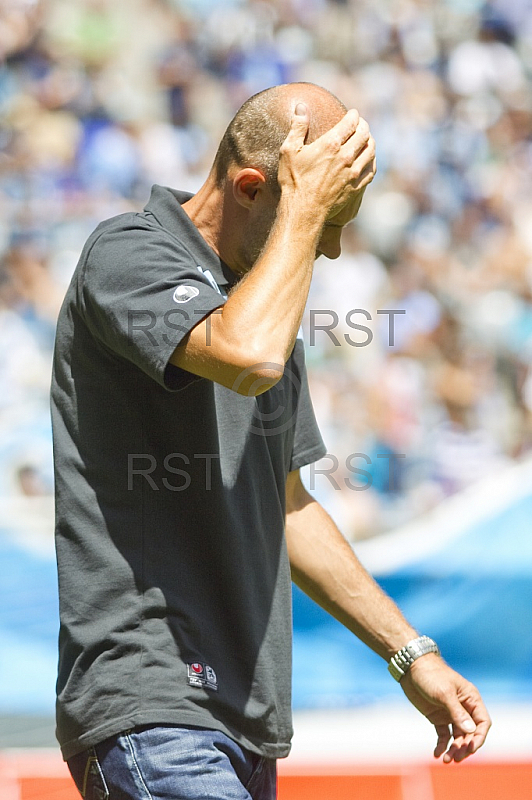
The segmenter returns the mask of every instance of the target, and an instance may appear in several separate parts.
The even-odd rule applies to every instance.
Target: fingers
[[[475,750],[473,738],[473,734],[462,735],[455,726],[452,726],[452,734],[451,729],[448,725],[435,725],[438,736],[437,743],[434,752],[434,758],[440,758],[443,754],[443,763],[450,763],[454,760],[457,764],[472,754]],[[449,747],[448,746],[452,737],[452,741]]]
[[[339,150],[344,144],[348,144],[347,155],[351,154],[351,162],[367,146],[370,136],[368,123],[361,117],[356,109],[350,109],[336,125],[320,137],[317,141],[327,142],[334,150]],[[304,144],[310,122],[310,115],[308,106],[299,100],[295,105],[291,121],[291,128],[285,141],[287,145],[294,146],[298,151]]]
[[[452,726],[453,734],[453,740],[443,758],[443,763],[450,763],[454,761],[458,763],[466,758],[469,753],[468,751],[471,740],[471,734],[464,735],[454,726]]]
[[[461,720],[457,723],[453,722],[452,729],[453,740],[447,751],[447,746],[451,738],[449,726],[443,725],[435,725],[438,736],[437,744],[433,755],[438,758],[443,754],[443,763],[460,762],[477,751],[483,745],[491,725],[491,720],[479,694],[475,691],[475,698],[469,697],[462,702],[468,707],[470,713],[467,713],[462,705],[458,704],[459,711],[453,706],[454,717]]]
[[[476,724],[472,717],[461,702],[450,694],[446,699],[446,703],[445,704],[449,713],[454,730],[456,735],[464,735],[474,733],[476,729]]]
[[[473,684],[465,682],[461,689],[458,700],[453,699],[446,704],[450,714],[455,736],[469,736],[469,741],[473,742],[477,750],[484,742],[491,726],[491,719],[478,691]]]
[[[295,105],[291,120],[291,126],[289,132],[281,149],[281,153],[285,149],[289,149],[293,148],[298,152],[303,146],[308,132],[310,121],[310,117],[308,108],[306,104],[299,101]]]
[[[475,730],[470,738],[468,754],[476,752],[484,743],[492,723],[488,712],[478,692],[475,688],[473,697],[465,700],[464,703],[467,706],[476,726]]]
[[[338,151],[341,155],[341,160],[344,165],[352,168],[353,174],[350,180],[357,179],[368,164],[375,160],[375,142],[370,133],[369,125],[365,119],[359,116],[357,111],[353,110],[347,113],[343,119],[332,129],[321,137],[317,142],[324,140],[333,151]],[[355,120],[359,122],[353,130],[353,125]],[[349,131],[349,135],[345,138]]]
[[[357,188],[361,188],[368,185],[374,178],[377,171],[375,153],[375,140],[370,136],[367,144],[355,159],[351,166],[351,178],[350,182]]]
[[[446,704],[452,723],[453,741],[443,757],[444,764],[454,761],[458,763],[469,755],[469,746],[472,740],[472,736],[476,729],[476,725],[473,719],[459,701],[454,698],[449,697]],[[438,741],[440,743],[440,733]]]
[[[345,115],[337,124],[320,138],[328,140],[339,148],[353,136],[359,127],[360,115],[356,109],[350,109]]]
[[[433,655],[428,655],[415,662],[401,683],[403,690],[410,701],[434,726],[438,737],[434,753],[435,758],[443,757],[444,763],[459,762],[476,752],[485,740],[491,724],[491,720],[478,691],[475,686],[453,670],[439,657]]]
[[[451,737],[450,730],[448,725],[436,725],[435,727],[438,737],[437,744],[434,751],[434,757],[437,758],[441,757],[447,750],[447,746],[449,742]]]
[[[332,128],[310,144],[306,145],[310,126],[310,109],[303,101],[294,101],[289,133],[281,147],[278,180],[285,191],[305,191],[306,196],[314,198],[321,212],[337,205],[345,204],[354,191],[361,195],[375,175],[375,143],[370,133],[368,123],[360,117],[358,111],[352,109]]]
[[[477,751],[484,743],[492,723],[489,717],[484,722],[477,723],[477,727],[475,732],[471,739],[471,743],[470,752],[473,753]]]
[[[372,158],[374,155],[374,141],[371,136],[369,126],[365,119],[360,118],[358,126],[353,134],[344,144],[342,148],[348,161],[352,163],[360,155],[367,150],[370,143],[373,148]],[[370,152],[368,149],[368,157]]]

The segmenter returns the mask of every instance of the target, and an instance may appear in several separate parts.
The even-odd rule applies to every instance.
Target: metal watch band
[[[408,671],[415,660],[428,653],[435,653],[439,655],[440,651],[436,643],[430,637],[423,635],[409,642],[392,657],[388,665],[388,670],[396,681],[400,681]]]

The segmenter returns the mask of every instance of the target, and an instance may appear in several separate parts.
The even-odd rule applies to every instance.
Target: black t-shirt
[[[87,242],[63,304],[58,323],[52,385],[52,409],[56,480],[56,532],[61,617],[57,715],[59,739],[65,759],[123,730],[146,724],[186,724],[219,729],[252,750],[270,758],[288,755],[291,734],[291,608],[290,575],[284,536],[286,474],[325,454],[308,393],[302,341],[298,340],[279,384],[252,399],[167,364],[182,336],[222,303],[236,278],[206,243],[180,205],[191,196],[156,186],[144,213],[126,213],[101,224]]]

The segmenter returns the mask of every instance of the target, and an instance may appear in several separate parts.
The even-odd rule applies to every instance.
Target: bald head
[[[298,101],[304,102],[308,106],[310,117],[310,126],[305,143],[310,143],[329,130],[343,118],[347,109],[333,94],[319,86],[308,83],[292,83],[270,88],[253,96],[243,104],[228,127],[221,141],[214,163],[216,182],[221,187],[231,166],[246,167],[254,167],[261,170],[272,186],[276,186],[280,148],[289,132],[292,113]]]

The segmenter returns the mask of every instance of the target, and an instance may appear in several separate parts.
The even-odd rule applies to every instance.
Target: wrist
[[[408,672],[416,661],[426,655],[432,654],[437,656],[441,655],[439,649],[436,643],[428,636],[419,636],[409,642],[392,656],[388,665],[388,669],[393,678],[399,682]]]
[[[314,196],[310,193],[305,193],[293,188],[282,188],[279,202],[277,210],[277,218],[284,217],[296,224],[301,224],[305,231],[306,235],[313,232],[319,236],[327,217],[327,209],[321,204],[315,200]]]
[[[424,670],[432,666],[436,665],[440,666],[443,661],[441,654],[442,653],[430,652],[425,654],[414,662],[409,669],[407,674],[414,675],[420,670]]]

